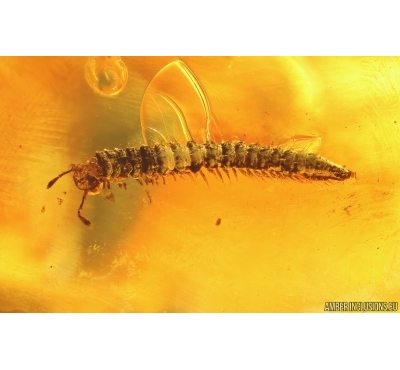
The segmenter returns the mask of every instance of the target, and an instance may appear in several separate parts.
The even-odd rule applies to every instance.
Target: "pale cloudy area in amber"
[[[399,221],[399,149],[400,145],[399,58],[343,58],[181,57],[202,85],[209,101],[213,120],[222,139],[276,144],[298,135],[322,137],[321,155],[357,173],[357,179],[338,183],[306,183],[281,179],[259,179],[240,176],[222,182],[206,171],[209,188],[202,178],[168,178],[166,186],[141,186],[133,179],[128,179],[126,191],[112,184],[115,202],[104,200],[109,191],[87,198],[82,214],[94,224],[88,228],[76,216],[83,193],[75,187],[71,174],[64,176],[50,189],[46,189],[48,182],[62,172],[94,155],[96,150],[138,146],[144,143],[140,121],[141,102],[147,87],[160,70],[178,57],[64,58],[12,58],[0,57],[0,149],[0,311],[47,312],[322,312],[326,301],[399,301],[400,292]],[[190,116],[204,114],[190,97],[182,108]],[[171,79],[170,83],[178,88],[184,81]],[[88,62],[95,63],[95,72],[88,70]]]

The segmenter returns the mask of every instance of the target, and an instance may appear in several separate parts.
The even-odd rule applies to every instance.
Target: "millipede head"
[[[81,190],[87,191],[90,194],[97,194],[101,192],[104,186],[104,181],[99,178],[97,169],[90,163],[83,163],[85,164],[80,164],[75,167],[73,177],[76,186]]]
[[[71,169],[62,173],[50,181],[47,186],[47,189],[51,188],[58,180],[60,178],[68,173],[73,172],[73,177],[75,184],[79,189],[87,192],[90,194],[97,194],[101,192],[103,188],[104,184],[104,180],[102,175],[102,171],[95,157],[93,157],[84,163],[76,165],[72,165]]]
[[[97,194],[101,192],[103,188],[105,180],[100,176],[101,172],[101,168],[98,166],[97,161],[92,159],[93,160],[89,160],[85,163],[77,165],[72,165],[71,169],[62,173],[50,181],[47,186],[47,189],[51,188],[56,182],[60,178],[68,173],[73,172],[73,177],[75,184],[78,188],[84,192],[81,203],[78,209],[78,216],[81,221],[87,226],[91,226],[91,223],[88,219],[81,215],[81,213],[87,194]]]

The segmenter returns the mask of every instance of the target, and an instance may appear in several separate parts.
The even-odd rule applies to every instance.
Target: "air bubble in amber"
[[[85,77],[88,84],[95,92],[103,96],[114,96],[120,93],[125,86],[128,78],[128,73],[126,65],[123,62],[120,57],[114,57],[109,56],[105,57],[89,57],[85,70]]]

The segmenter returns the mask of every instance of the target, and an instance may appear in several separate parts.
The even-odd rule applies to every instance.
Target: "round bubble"
[[[120,57],[110,56],[104,57],[89,57],[85,69],[85,77],[88,84],[95,92],[103,96],[110,97],[119,94],[125,86],[128,79],[128,73],[126,65],[123,62]]]

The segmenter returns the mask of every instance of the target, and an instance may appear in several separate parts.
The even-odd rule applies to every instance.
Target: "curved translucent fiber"
[[[85,77],[88,84],[95,92],[103,96],[114,96],[120,93],[125,86],[128,78],[128,73],[126,65],[122,61],[120,57],[105,56],[107,57],[89,57],[85,69]]]
[[[321,137],[315,136],[311,136],[297,135],[279,144],[279,146],[285,150],[291,150],[297,152],[313,153],[317,153],[320,151],[321,143]]]
[[[179,60],[177,60],[168,64],[159,71],[151,81],[146,90],[142,100],[140,113],[143,136],[147,145],[153,145],[162,142],[179,142],[185,145],[189,140],[193,140],[198,143],[203,143],[211,138],[210,127],[211,115],[211,111],[209,102],[205,92],[198,79],[185,63]]]

